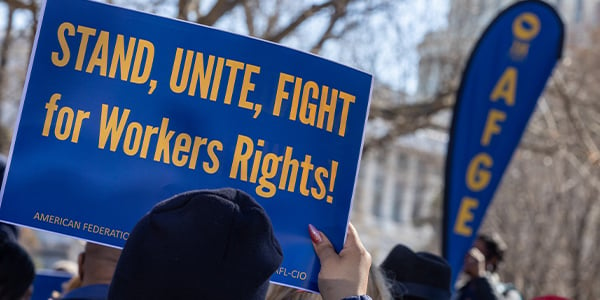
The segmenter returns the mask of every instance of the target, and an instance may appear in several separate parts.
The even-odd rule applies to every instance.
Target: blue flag
[[[463,74],[454,109],[446,162],[444,201],[443,254],[452,267],[453,284],[462,268],[465,255],[471,247],[496,189],[508,164],[550,75],[562,52],[564,29],[559,16],[551,6],[541,1],[520,1],[502,11],[486,29],[473,50]]]
[[[125,9],[93,1],[75,0],[46,0],[33,53],[2,191],[0,219],[6,222],[59,233],[111,246],[122,247],[137,221],[159,201],[189,190],[232,187],[246,191],[264,207],[270,218],[284,254],[284,261],[272,278],[275,282],[316,292],[319,266],[308,232],[308,224],[312,224],[329,236],[338,252],[343,246],[350,212],[371,92],[372,76],[364,72],[303,52],[269,42],[190,23]]]

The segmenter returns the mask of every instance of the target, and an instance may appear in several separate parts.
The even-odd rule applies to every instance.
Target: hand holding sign
[[[319,285],[320,291],[324,299],[341,299],[357,295],[366,295],[369,276],[369,270],[371,266],[371,255],[365,248],[360,240],[357,232],[351,223],[348,226],[348,230],[345,245],[338,255],[327,237],[321,232],[316,229],[313,225],[309,225],[309,232],[316,252],[321,263],[321,270],[319,274]]]

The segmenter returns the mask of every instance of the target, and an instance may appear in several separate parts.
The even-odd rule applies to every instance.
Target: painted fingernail
[[[320,232],[311,224],[308,225],[309,231],[309,233],[312,241],[317,244],[321,242],[322,240],[322,238]]]

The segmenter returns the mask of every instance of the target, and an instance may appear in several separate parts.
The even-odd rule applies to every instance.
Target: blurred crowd
[[[336,252],[326,235],[310,224],[306,230],[322,266],[318,278],[320,294],[272,283],[268,280],[279,267],[283,258],[282,250],[274,234],[270,220],[263,209],[252,197],[240,190],[227,188],[215,190],[198,190],[177,195],[158,204],[137,223],[123,249],[88,242],[78,257],[76,274],[64,280],[59,290],[55,290],[39,299],[263,299],[274,300],[297,299],[363,299],[445,300],[452,299],[523,299],[513,284],[502,282],[497,273],[507,247],[498,235],[479,235],[465,259],[461,275],[456,285],[452,287],[450,266],[442,257],[428,252],[416,252],[402,244],[397,244],[380,265],[372,264],[370,253],[363,245],[355,228],[349,223],[346,241],[341,252]],[[0,299],[30,299],[36,288],[35,281],[36,272],[31,258],[18,241],[19,227],[1,223],[0,230]],[[550,295],[536,298],[536,300],[552,300],[567,299]]]
[[[60,263],[55,265],[55,269],[71,275],[63,278],[60,288],[47,291],[40,286],[36,295],[36,272],[31,257],[19,242],[19,227],[10,224],[0,223],[0,300],[34,299],[96,300],[105,299],[253,299],[282,300],[304,299],[345,300],[392,299],[415,300],[492,300],[496,299],[521,300],[521,295],[513,284],[502,282],[497,272],[507,247],[498,235],[479,235],[470,251],[465,257],[463,269],[456,286],[452,286],[450,266],[441,256],[426,252],[416,252],[402,244],[397,244],[380,265],[372,264],[371,256],[362,243],[355,228],[349,223],[345,243],[340,253],[336,252],[325,234],[309,223],[307,231],[321,265],[318,281],[319,293],[271,283],[269,279],[280,266],[283,254],[269,218],[263,209],[251,196],[240,190],[226,188],[215,190],[199,190],[186,192],[160,202],[138,221],[123,249],[88,242],[78,257],[75,268]],[[534,300],[563,300],[567,298],[549,295],[539,297]]]

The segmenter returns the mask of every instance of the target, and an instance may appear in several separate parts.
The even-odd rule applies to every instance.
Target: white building
[[[365,244],[373,256],[375,262],[379,263],[393,246],[399,243],[406,244],[415,249],[427,249],[433,241],[435,230],[430,218],[439,218],[439,209],[435,208],[439,206],[441,197],[444,149],[445,142],[444,137],[431,136],[426,131],[415,135],[398,140],[393,146],[368,152],[362,160],[361,165],[353,210],[352,220],[358,229]],[[424,147],[414,147],[419,144]]]

